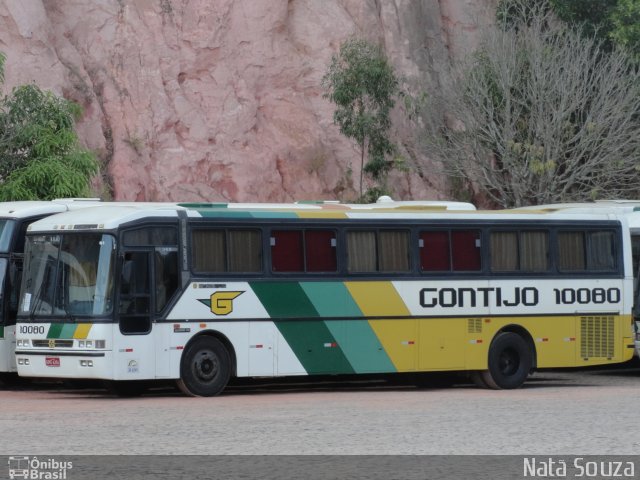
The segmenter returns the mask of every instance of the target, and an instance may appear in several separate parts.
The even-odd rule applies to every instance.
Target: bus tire
[[[481,371],[474,371],[470,373],[469,377],[470,379],[476,387],[485,389],[489,388],[483,377],[483,372]]]
[[[190,396],[205,397],[219,395],[226,386],[229,380],[231,372],[231,358],[227,349],[218,339],[207,336],[202,336],[197,338],[187,346],[182,356],[180,371],[180,379],[176,382],[182,392]]]
[[[497,335],[492,342],[489,350],[488,361],[488,369],[481,373],[482,379],[487,386],[492,389],[515,389],[522,386],[532,368],[533,356],[530,348],[526,341],[518,334],[510,332],[504,332]]]

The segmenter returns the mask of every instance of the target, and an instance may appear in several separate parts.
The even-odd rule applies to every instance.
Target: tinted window
[[[410,236],[408,231],[402,230],[381,230],[377,231],[347,231],[347,243],[348,271],[353,273],[374,272],[406,272],[410,270]]]
[[[192,231],[191,237],[192,259],[193,270],[197,272],[209,272],[213,273],[222,272],[253,273],[262,271],[262,236],[260,230],[244,229],[198,229]]]
[[[331,230],[309,230],[272,230],[270,241],[271,249],[272,272],[335,272],[337,268],[336,249],[336,233]]]

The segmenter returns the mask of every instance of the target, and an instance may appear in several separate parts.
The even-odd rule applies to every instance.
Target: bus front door
[[[155,378],[155,366],[153,316],[153,298],[152,251],[139,249],[125,252],[123,258],[120,270],[120,281],[118,314],[120,335],[114,335],[114,352],[117,358],[114,372],[116,380],[131,380]]]

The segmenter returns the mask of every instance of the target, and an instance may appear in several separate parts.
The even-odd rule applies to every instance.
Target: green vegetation
[[[329,69],[323,79],[323,85],[326,91],[325,97],[335,104],[334,121],[340,128],[341,133],[357,142],[361,153],[360,184],[359,188],[361,201],[384,190],[384,181],[394,162],[388,158],[396,152],[396,148],[389,138],[389,131],[391,127],[390,113],[395,103],[395,97],[399,91],[398,80],[391,66],[380,48],[360,39],[347,40],[342,46],[338,54],[333,56]],[[373,186],[370,194],[363,194],[363,176],[365,172],[371,176],[373,180],[382,184]],[[365,153],[368,159],[365,165]]]
[[[19,200],[44,200],[62,197],[77,197],[88,196],[90,178],[98,172],[98,164],[93,153],[81,147],[74,129],[75,121],[82,113],[79,105],[41,89],[34,84],[15,87],[12,92],[0,101],[0,201]],[[4,57],[0,58],[0,81],[2,81]]]
[[[636,61],[640,63],[640,0],[619,0],[617,5],[610,18],[613,25],[610,35],[614,42],[626,50]]]
[[[530,12],[537,9],[544,8],[548,11],[552,11],[557,17],[571,27],[577,29],[584,37],[598,39],[602,48],[606,51],[610,51],[616,47],[623,48],[635,61],[640,61],[640,0],[502,0],[498,6],[497,17],[499,23],[509,25],[515,16],[521,18],[523,9]]]

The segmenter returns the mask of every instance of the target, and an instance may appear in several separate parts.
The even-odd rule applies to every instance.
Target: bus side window
[[[332,230],[307,230],[305,233],[305,255],[306,271],[311,272],[335,272],[337,269],[337,241],[336,232]]]
[[[452,265],[453,271],[477,271],[481,270],[481,239],[479,230],[452,230],[451,235]]]
[[[597,231],[590,232],[588,237],[587,264],[589,270],[595,270],[610,271],[615,270],[616,266],[615,243],[615,237],[612,231]]]
[[[275,230],[271,232],[270,244],[271,248],[271,267],[273,272],[304,272],[305,268],[304,263],[303,230]]]
[[[204,228],[202,229],[194,229],[191,234],[192,264],[193,271],[199,273],[262,273],[262,234],[260,230],[254,229],[244,229]]]
[[[324,230],[306,229],[304,230],[273,230],[270,237],[271,253],[271,267],[273,272],[335,272],[337,268],[337,257],[336,250],[337,242],[335,230]]]
[[[451,269],[449,231],[424,231],[420,233],[419,241],[420,259],[421,270],[429,272],[448,271]]]
[[[151,329],[150,301],[151,295],[149,280],[149,256],[147,252],[127,252],[122,267],[119,311],[120,317],[120,331],[125,334],[133,334],[148,333]]]
[[[584,232],[580,231],[562,231],[558,233],[557,247],[558,249],[558,268],[562,271],[578,271],[586,269],[585,239]]]
[[[378,231],[355,230],[347,232],[347,247],[348,271],[354,273],[377,272],[408,272],[410,268],[410,238],[409,231],[399,230],[382,229]]]
[[[176,249],[168,248],[158,248],[155,253],[155,276],[156,284],[155,288],[156,294],[156,303],[155,310],[158,314],[163,310],[178,288],[178,257]]]

